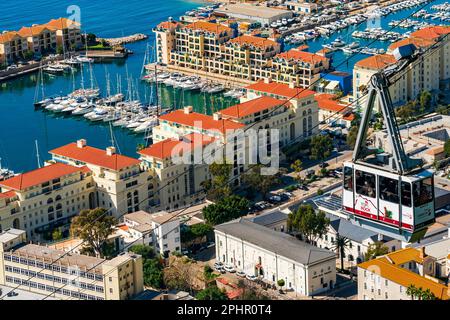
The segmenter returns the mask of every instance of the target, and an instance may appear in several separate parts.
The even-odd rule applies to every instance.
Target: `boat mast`
[[[41,168],[40,161],[39,150],[38,146],[38,142],[39,141],[35,140],[36,153],[38,168]]]

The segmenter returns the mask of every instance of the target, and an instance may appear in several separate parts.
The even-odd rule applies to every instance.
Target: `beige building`
[[[216,248],[216,260],[222,262],[227,266],[251,276],[255,276],[272,285],[276,285],[278,280],[282,279],[286,282],[284,288],[294,291],[302,295],[309,296],[322,293],[334,287],[336,280],[335,254],[330,251],[318,248],[298,240],[294,237],[285,233],[272,230],[242,218],[215,226]]]
[[[18,59],[23,59],[24,55],[28,50],[28,45],[27,40],[22,37],[16,32],[5,32],[0,35],[0,64],[5,65],[9,64]]]
[[[411,100],[416,99],[421,92],[425,90],[430,92],[435,95],[441,90],[448,90],[450,87],[450,44],[447,36],[450,31],[449,27],[434,26],[419,30],[411,33],[410,38],[392,44],[388,49],[387,54],[377,55],[366,58],[357,62],[354,67],[353,74],[353,96],[354,100],[359,99],[363,94],[372,75],[397,62],[392,54],[396,48],[404,45],[413,44],[417,49],[426,50],[443,37],[447,37],[441,43],[439,49],[431,49],[425,52],[422,58],[417,60],[408,66],[407,71],[393,78],[394,84],[390,86],[390,92],[392,101],[395,106],[400,106]],[[357,105],[361,106],[364,105],[366,99],[364,98],[358,101]]]
[[[12,287],[20,285],[21,289],[64,300],[122,300],[129,299],[143,292],[143,280],[142,257],[138,255],[126,253],[109,260],[76,254],[67,254],[66,252],[34,244],[26,244],[25,231],[10,229],[0,235],[0,284]]]
[[[27,40],[28,46],[28,50],[34,53],[41,53],[50,52],[57,48],[57,43],[56,28],[51,26],[41,25],[37,25],[30,27],[24,27],[19,30],[18,33],[23,38]]]
[[[81,25],[77,22],[66,18],[61,18],[57,19],[54,19],[48,22],[45,26],[50,27],[56,29],[57,43],[58,46],[63,46],[64,50],[71,51],[78,49],[82,47]]]
[[[109,210],[112,215],[118,217],[124,214],[146,209],[148,204],[146,200],[149,186],[153,184],[151,174],[141,167],[141,162],[137,159],[121,155],[117,153],[114,147],[109,147],[105,150],[94,148],[87,145],[86,140],[82,139],[74,143],[69,144],[50,151],[54,161],[65,163],[75,166],[86,166],[92,173],[92,177],[95,183],[97,192],[96,197],[98,206]]]
[[[450,300],[449,287],[436,277],[436,258],[426,254],[424,248],[406,248],[377,258],[358,265],[358,300],[409,300],[414,299],[406,293],[409,285],[413,285],[417,288],[428,289],[440,300]]]
[[[0,231],[11,228],[21,229],[25,230],[29,239],[42,241],[44,233],[56,227],[67,228],[71,217],[76,216],[81,210],[96,208],[95,184],[90,170],[84,166],[75,166],[61,163],[57,163],[24,173],[0,182]]]
[[[175,48],[176,44],[175,31],[179,27],[179,23],[172,20],[160,23],[157,27],[152,30],[156,35],[156,53],[157,57],[156,58],[157,62],[165,65],[169,64],[171,57],[171,51]]]

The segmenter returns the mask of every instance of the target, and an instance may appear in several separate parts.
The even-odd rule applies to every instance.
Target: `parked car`
[[[229,265],[225,265],[224,267],[225,271],[232,273],[236,272],[236,271],[233,266]]]
[[[322,163],[318,166],[321,168],[325,168],[329,166],[330,165],[326,162]]]
[[[270,204],[271,203],[273,204],[277,204],[281,202],[282,202],[282,200],[280,196],[276,195],[271,195],[273,196],[270,196],[268,200]]]
[[[14,291],[11,291],[7,293],[8,298],[9,297],[13,297],[18,295],[18,293]]]
[[[214,267],[219,266],[223,266],[223,263],[219,261],[217,261],[214,263]]]
[[[186,255],[190,254],[190,250],[186,249],[184,250],[183,250],[180,252],[184,255]]]
[[[237,273],[236,271],[236,275],[243,278],[247,276],[246,275],[245,272],[241,271],[238,271]]]
[[[256,281],[258,278],[254,275],[248,275],[247,273],[246,278],[251,281]]]

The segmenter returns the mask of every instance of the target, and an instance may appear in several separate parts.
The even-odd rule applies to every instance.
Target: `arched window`
[[[312,117],[310,116],[308,116],[308,135],[312,135]]]
[[[54,210],[53,206],[50,206],[48,209],[48,213],[54,212]]]
[[[63,198],[59,195],[58,195],[55,197],[55,201],[59,201]]]
[[[62,208],[62,206],[59,202],[56,206],[56,210],[61,210]]]
[[[53,199],[51,198],[50,197],[47,201],[47,204],[53,203]]]
[[[307,135],[307,119],[305,118],[303,118],[303,136],[306,137]]]
[[[133,196],[137,196],[138,195],[138,191],[136,189],[133,194],[135,195]]]
[[[128,194],[127,192],[127,198],[131,198],[132,196],[133,195],[129,192]]]

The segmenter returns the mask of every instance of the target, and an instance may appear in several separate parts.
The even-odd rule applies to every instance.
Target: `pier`
[[[113,38],[97,38],[97,41],[105,41],[111,46],[116,46],[140,41],[144,40],[148,38],[148,35],[142,34],[143,33],[139,33],[133,35],[121,37]]]

